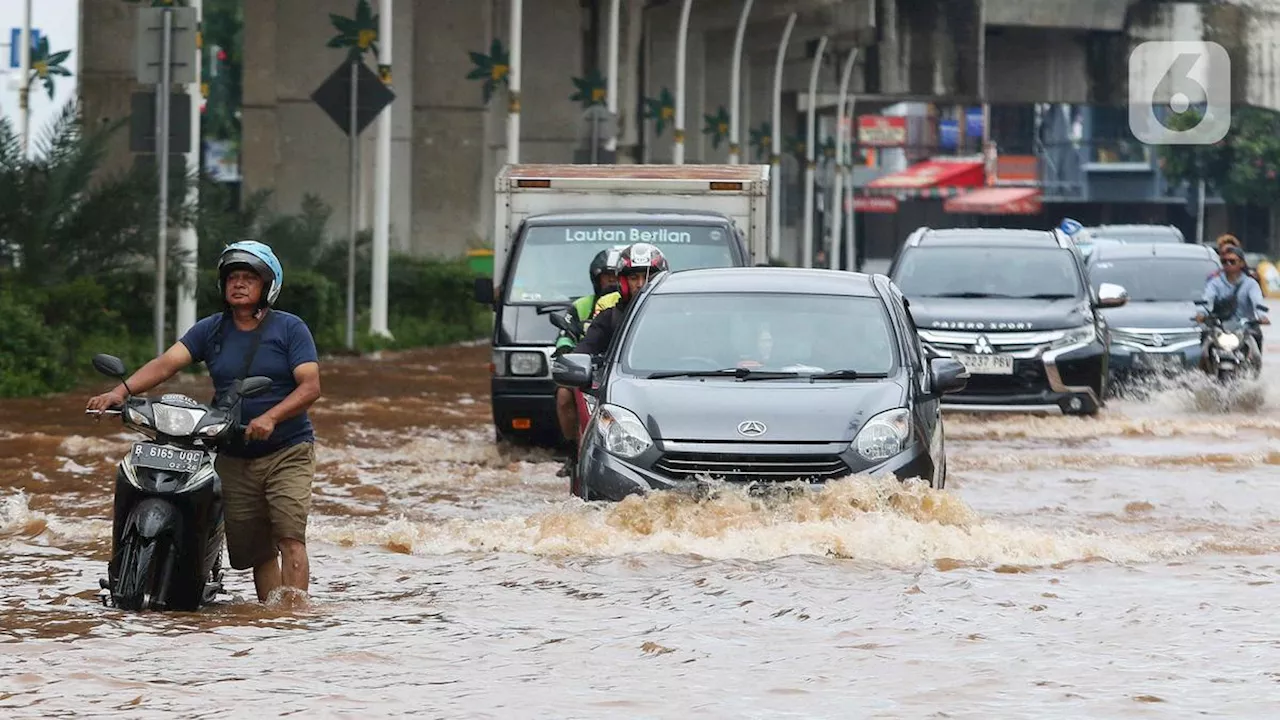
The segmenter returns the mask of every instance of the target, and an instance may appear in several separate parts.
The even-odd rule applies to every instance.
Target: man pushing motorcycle
[[[306,323],[295,315],[272,308],[283,286],[283,270],[270,246],[248,239],[228,246],[219,258],[218,275],[224,310],[200,320],[161,356],[150,361],[119,386],[88,401],[87,410],[96,411],[123,406],[128,390],[139,395],[163,383],[194,362],[205,362],[214,385],[216,406],[224,403],[239,381],[251,376],[266,376],[274,381],[269,391],[243,400],[241,421],[247,425],[243,439],[221,449],[214,464],[222,483],[228,556],[233,569],[252,569],[257,597],[264,602],[282,585],[306,593],[309,585],[309,560],[306,548],[306,529],[315,471],[314,432],[306,410],[321,396],[320,373],[315,342]]]
[[[585,353],[597,356],[607,351],[615,333],[634,299],[653,276],[670,268],[660,249],[649,243],[635,243],[623,249],[617,257],[616,273],[618,280],[618,291],[601,297],[597,302],[593,318],[583,337],[571,350],[575,353]],[[577,461],[579,428],[580,424],[578,404],[572,401],[573,391],[563,388],[557,388],[557,400],[566,392],[571,401],[563,404],[557,401],[557,412],[562,430],[572,447],[571,456],[561,473],[565,474]]]

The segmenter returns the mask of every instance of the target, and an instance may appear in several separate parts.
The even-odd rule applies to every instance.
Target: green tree
[[[1280,114],[1265,108],[1239,107],[1233,110],[1231,128],[1224,139],[1211,145],[1162,145],[1158,160],[1166,177],[1173,183],[1205,181],[1207,187],[1231,204],[1272,206],[1280,202]],[[1202,120],[1202,115],[1193,110],[1172,118],[1170,129],[1183,130],[1195,127]]]

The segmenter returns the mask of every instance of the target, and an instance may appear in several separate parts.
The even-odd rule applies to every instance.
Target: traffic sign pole
[[[21,147],[24,159],[28,159],[29,141],[29,98],[31,67],[31,48],[32,0],[24,0],[23,21],[20,37],[19,58],[20,71],[19,84],[19,113],[20,117],[19,128]]]
[[[310,97],[322,109],[349,138],[350,194],[347,312],[346,344],[349,349],[355,348],[355,252],[359,223],[359,135],[395,98],[394,94],[364,63],[361,55],[353,54],[331,74]]]
[[[156,356],[162,355],[165,351],[164,337],[166,302],[167,248],[167,224],[169,185],[168,169],[169,165],[169,116],[172,49],[172,10],[164,7],[161,45],[160,70],[161,80],[156,89],[157,117],[157,163],[159,170],[158,253],[157,259],[156,298],[154,309]]]
[[[349,126],[350,179],[349,177],[350,192],[348,268],[347,302],[346,315],[346,347],[354,350],[355,310],[356,241],[358,232],[359,178],[359,162],[358,97],[360,56],[353,55],[350,64]]]

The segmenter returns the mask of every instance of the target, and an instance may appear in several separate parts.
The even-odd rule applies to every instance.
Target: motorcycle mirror
[[[273,381],[269,378],[264,376],[254,376],[246,379],[241,383],[240,394],[242,397],[251,398],[260,395],[271,387]]]
[[[109,377],[123,379],[126,375],[126,368],[122,360],[115,356],[107,354],[97,354],[92,359],[92,365],[98,372]]]
[[[569,313],[553,313],[549,315],[550,322],[557,328],[570,333],[576,333],[577,329]]]

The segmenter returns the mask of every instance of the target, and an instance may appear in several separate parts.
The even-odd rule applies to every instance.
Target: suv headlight
[[[610,404],[603,404],[597,414],[597,431],[607,451],[622,458],[628,459],[636,457],[654,445],[652,439],[640,420],[634,413],[622,407]]]
[[[854,440],[853,445],[860,456],[869,461],[880,461],[891,457],[903,451],[911,440],[911,414],[906,408],[898,408],[877,414],[861,428]]]
[[[1092,342],[1097,338],[1097,332],[1094,325],[1091,323],[1076,328],[1072,328],[1064,331],[1062,337],[1052,342],[1050,347],[1061,347]]]
[[[1238,336],[1233,333],[1225,332],[1221,332],[1215,337],[1215,342],[1220,349],[1229,352],[1236,350],[1240,345],[1240,340]]]

